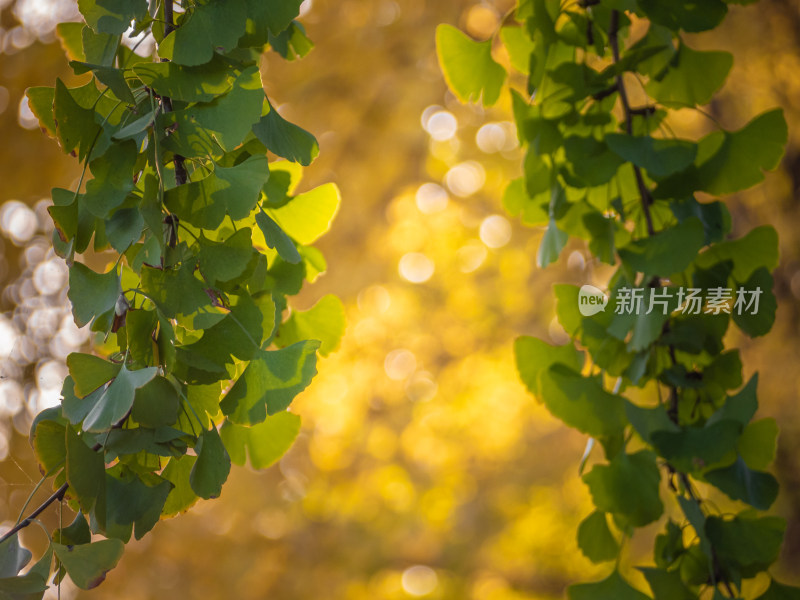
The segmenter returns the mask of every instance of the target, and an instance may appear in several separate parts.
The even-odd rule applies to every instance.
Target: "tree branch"
[[[69,486],[66,482],[60,487],[38,507],[6,533],[0,539],[1,544],[20,530],[30,525],[36,517],[40,514],[49,506],[54,502],[62,500]],[[121,420],[111,426],[112,429],[120,429],[127,420],[131,413],[130,409]],[[102,448],[102,444],[98,442],[92,446],[92,450],[96,452]]]
[[[642,208],[646,223],[648,234],[653,236],[655,232],[649,206],[652,202],[652,196],[644,181],[641,170],[638,166],[633,165],[637,186],[640,192]],[[617,91],[618,91],[623,109],[625,122],[625,130],[628,135],[633,135],[633,115],[624,83],[623,74],[619,73],[615,77]],[[619,24],[619,10],[613,10],[610,17],[609,42],[612,52],[614,65],[620,62],[620,56],[618,36]]]
[[[178,154],[174,154],[174,165],[176,184],[180,185],[184,184],[188,181],[188,177],[185,166],[185,158]],[[174,19],[173,0],[165,0],[164,5],[164,11],[165,27],[164,31],[165,37],[175,30]],[[171,99],[168,97],[162,97],[161,100],[163,111],[165,114],[173,110]],[[167,61],[167,59],[162,59],[162,61]]]
[[[631,108],[624,83],[622,72],[616,76],[616,87],[619,93],[625,120],[625,130],[628,135],[633,135],[633,118],[634,114],[647,115],[655,112],[655,107],[647,106],[636,109]],[[635,175],[641,198],[642,209],[646,220],[648,235],[652,236],[655,232],[649,207],[652,202],[652,196],[644,181],[641,170],[638,166],[633,165]],[[614,64],[620,63],[620,56],[618,35],[619,25],[619,11],[614,10],[611,14],[609,33],[609,43],[611,47]],[[670,398],[667,413],[671,421],[678,425],[679,417],[679,396],[677,387],[669,385]],[[689,477],[686,473],[676,470],[671,464],[667,463],[670,472],[678,474],[678,478],[690,499],[700,504],[700,500],[694,494]],[[736,597],[729,582],[725,577],[720,577],[720,581],[732,598]],[[718,559],[714,547],[711,547],[713,567],[715,571],[719,569]],[[669,344],[669,354],[673,364],[677,364],[674,348]],[[660,285],[660,280],[657,276],[651,283],[655,286]],[[667,321],[665,328],[669,327]]]
[[[16,525],[13,527],[0,538],[0,545],[22,529],[30,525],[33,520],[53,503],[53,502],[62,500],[68,488],[68,483],[65,483],[59,488],[38,507]]]

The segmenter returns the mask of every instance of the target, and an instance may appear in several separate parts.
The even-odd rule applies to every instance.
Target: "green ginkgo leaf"
[[[341,201],[341,196],[338,186],[332,183],[328,183],[296,196],[279,208],[268,208],[267,212],[287,235],[299,243],[305,245],[312,244],[330,229],[332,222],[336,215]]]
[[[72,311],[76,324],[82,327],[100,315],[113,309],[121,293],[120,280],[115,268],[106,273],[97,273],[81,263],[75,262],[69,269],[69,286],[68,297],[72,304]]]
[[[647,92],[659,103],[678,107],[704,105],[710,101],[713,95],[724,83],[733,63],[733,58],[730,53],[717,51],[695,51],[682,42],[664,74],[654,74],[650,81],[646,86]]]
[[[72,427],[66,427],[66,479],[71,491],[77,498],[82,510],[86,514],[92,514],[99,524],[104,525],[105,521],[105,465],[102,454],[97,452],[86,444],[86,435],[79,436]]]
[[[75,585],[82,589],[91,589],[101,584],[105,579],[106,573],[117,565],[124,551],[124,543],[117,539],[107,539],[88,544],[66,546],[53,542],[53,549],[56,555]]]
[[[267,415],[275,414],[286,409],[297,394],[307,387],[316,373],[316,353],[321,343],[316,340],[306,340],[276,351],[262,351],[251,362],[220,403],[223,413],[234,423],[251,425],[263,422]]]
[[[477,42],[453,26],[441,23],[436,29],[436,44],[439,63],[448,85],[455,95],[463,102],[476,102],[482,99],[484,106],[491,106],[497,102],[506,76],[506,70],[491,57],[492,40]]]
[[[165,205],[182,219],[198,227],[212,230],[218,227],[227,213],[235,220],[246,218],[258,201],[261,190],[269,177],[269,168],[266,156],[252,156],[232,167],[223,167],[217,166],[212,174],[200,180],[170,189],[165,193]]]
[[[630,136],[616,133],[606,134],[605,140],[611,150],[626,161],[645,169],[652,177],[664,177],[683,170],[693,163],[697,152],[696,145],[685,140],[669,139],[657,139],[647,136]]]
[[[556,261],[568,240],[568,234],[561,230],[556,223],[555,219],[550,218],[547,228],[541,240],[537,254],[537,266],[543,268]]]
[[[664,508],[659,494],[660,474],[656,461],[656,454],[643,450],[633,454],[620,453],[607,464],[597,464],[583,478],[588,486],[595,505],[600,510],[614,514],[622,521],[636,527],[641,527],[655,521],[662,515]]]
[[[252,245],[250,228],[245,227],[237,231],[221,242],[214,242],[202,237],[198,241],[200,246],[199,259],[199,267],[208,282],[213,285],[219,282],[229,281],[240,276],[247,266],[254,252]]]
[[[129,27],[133,19],[141,19],[147,15],[148,7],[147,0],[78,0],[78,6],[88,25],[96,32],[110,34],[123,34]]]
[[[249,427],[239,425],[226,421],[221,430],[220,434],[233,462],[238,465],[244,465],[248,455],[251,466],[256,469],[263,469],[273,464],[282,457],[291,446],[299,434],[301,420],[299,416],[289,412],[285,411],[268,417],[261,423]]]
[[[218,57],[201,67],[188,67],[171,62],[141,63],[134,66],[133,71],[142,81],[146,85],[153,89],[158,94],[186,102],[209,102],[231,89],[230,68],[225,61]]]
[[[315,339],[320,341],[319,355],[326,356],[337,349],[345,330],[345,309],[340,299],[332,294],[328,294],[319,300],[316,304],[306,311],[293,310],[289,319],[281,325],[275,340],[276,344],[284,347],[308,339]]]
[[[570,586],[567,590],[567,597],[571,600],[649,600],[648,596],[632,587],[629,583],[622,578],[618,571],[615,571],[604,580],[594,583],[589,583],[577,584]]]
[[[609,529],[606,514],[600,511],[595,511],[585,518],[578,527],[577,538],[578,544],[583,554],[593,562],[598,563],[614,560],[617,556],[619,551],[619,544]]]
[[[265,45],[269,40],[269,35],[278,35],[286,29],[299,14],[302,0],[246,0],[247,8],[247,33],[243,41],[248,45]]]
[[[259,121],[264,97],[264,93],[258,68],[254,66],[246,68],[236,79],[231,90],[207,104],[195,104],[185,109],[169,113],[164,123],[174,131],[165,141],[165,147],[179,151],[186,157],[204,156],[218,153],[220,149],[224,151],[231,151],[243,141],[255,123]]]
[[[245,3],[240,0],[209,0],[208,2],[195,4],[181,20],[177,29],[164,38],[158,48],[159,56],[179,64],[189,66],[203,65],[209,62],[217,49],[224,51],[233,49],[239,39],[245,32],[247,14]]]
[[[700,32],[712,29],[721,23],[727,13],[727,5],[721,0],[704,0],[700,2],[662,2],[658,0],[637,0],[639,7],[652,22],[660,24],[673,30],[681,29],[687,32]]]
[[[198,445],[195,449],[198,457],[192,468],[190,476],[190,483],[193,491],[200,497],[205,499],[218,497],[230,471],[231,462],[228,454],[216,428],[212,426],[210,430],[202,432],[198,441]]]
[[[319,147],[316,138],[309,132],[283,118],[270,104],[268,113],[262,117],[252,128],[254,134],[271,152],[290,161],[297,162],[304,166],[310,165],[319,153]]]
[[[66,360],[74,385],[74,394],[79,398],[83,398],[90,394],[115,377],[121,368],[121,364],[116,364],[93,355],[82,353],[71,353]]]
[[[57,136],[63,151],[67,153],[77,149],[79,160],[83,160],[88,154],[91,148],[95,147],[99,135],[102,130],[95,120],[95,111],[84,107],[80,105],[73,94],[81,93],[75,89],[69,89],[57,78],[54,95],[54,113]]]
[[[132,408],[136,390],[149,382],[157,373],[157,367],[149,367],[139,370],[131,371],[123,364],[119,372],[112,382],[98,399],[94,407],[85,418],[83,424],[83,430],[93,432],[101,432],[109,430],[115,424],[122,420]]]
[[[267,246],[276,250],[281,258],[286,261],[294,264],[299,263],[302,259],[298,251],[295,243],[280,227],[272,218],[263,211],[259,211],[255,217],[256,222],[265,239]]]
[[[733,132],[717,131],[699,141],[697,160],[697,175],[698,189],[716,195],[727,195],[750,187],[764,180],[763,171],[770,171],[777,167],[783,155],[788,136],[787,125],[781,109],[775,109],[758,116],[740,130]]]

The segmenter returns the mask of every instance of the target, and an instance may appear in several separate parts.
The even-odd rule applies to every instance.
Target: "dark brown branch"
[[[641,170],[638,166],[633,165],[637,186],[640,192],[642,208],[645,218],[648,234],[653,236],[655,232],[649,206],[653,200],[650,192],[645,183]],[[633,136],[633,124],[632,119],[633,115],[624,83],[623,74],[616,74],[616,85],[623,109],[626,133]],[[609,32],[609,44],[612,51],[614,64],[620,63],[620,56],[618,35],[619,27],[619,11],[615,10],[611,12]]]
[[[633,115],[638,114],[648,115],[655,111],[655,107],[646,106],[638,109],[631,108],[624,83],[622,72],[616,76],[616,88],[619,93],[625,120],[625,130],[628,135],[633,135]],[[646,220],[648,235],[652,236],[655,232],[649,207],[653,200],[650,192],[645,183],[641,170],[638,166],[633,165],[635,175],[641,198],[642,209]],[[620,56],[618,35],[619,27],[619,11],[614,10],[611,14],[609,32],[609,41],[615,65],[620,62]],[[671,421],[679,425],[679,395],[677,386],[669,385],[670,397],[667,413]],[[668,462],[667,467],[671,475],[676,474],[686,493],[691,500],[700,504],[700,500],[696,496],[691,487],[691,481],[687,474],[677,470]],[[729,581],[723,577],[719,577],[720,581],[731,597],[735,597]],[[715,550],[712,545],[712,558],[714,565],[714,570],[718,572],[719,566]],[[670,344],[669,353],[673,364],[677,364],[674,348]],[[656,277],[649,284],[654,287],[660,285],[660,279]],[[665,325],[665,331],[668,330],[668,321]],[[671,485],[676,492],[678,491]]]
[[[618,88],[616,83],[592,95],[592,99],[599,101],[617,92]]]
[[[631,108],[630,111],[631,115],[640,116],[649,116],[655,114],[657,107],[649,105],[643,107],[635,108]]]
[[[62,500],[69,486],[69,483],[65,483],[60,487],[38,507],[0,538],[0,544],[1,544],[20,530],[30,525],[36,517],[54,502]],[[130,409],[121,420],[111,426],[112,429],[121,429],[130,415]],[[102,444],[98,442],[92,446],[92,450],[96,452],[102,448]]]
[[[50,506],[53,502],[62,500],[68,488],[68,484],[65,483],[49,497],[38,507],[16,525],[3,535],[0,539],[0,545],[22,529],[30,525],[37,516]]]
[[[175,172],[176,184],[179,185],[185,184],[188,180],[188,176],[185,167],[185,158],[179,154],[175,154],[173,163]],[[164,0],[164,14],[165,26],[164,33],[165,37],[175,30],[174,19],[173,0]],[[171,99],[167,97],[161,97],[161,103],[165,114],[173,110]],[[166,62],[166,59],[161,60]]]
[[[174,21],[174,17],[173,0],[164,0],[164,16],[165,24],[164,35],[165,37],[175,30]]]

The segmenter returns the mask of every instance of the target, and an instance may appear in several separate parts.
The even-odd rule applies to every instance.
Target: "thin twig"
[[[646,223],[648,235],[654,235],[655,231],[649,206],[652,202],[652,196],[645,183],[641,170],[637,165],[633,165],[634,172],[641,199],[642,208]],[[625,130],[628,135],[633,135],[633,115],[627,94],[622,73],[617,73],[615,81],[623,109],[625,122]],[[620,63],[620,56],[618,35],[619,27],[619,11],[614,9],[611,13],[608,37],[613,57],[614,64]]]
[[[0,538],[0,545],[22,529],[30,525],[36,517],[49,507],[53,502],[61,500],[66,492],[68,487],[68,483],[65,483],[59,488],[28,516],[13,527]]]
[[[176,184],[180,185],[184,184],[188,181],[188,177],[185,166],[185,158],[178,154],[174,154],[174,165]],[[176,30],[174,23],[173,0],[164,0],[165,32],[165,37]],[[164,114],[172,112],[173,108],[171,98],[162,96],[161,101]],[[167,59],[162,59],[162,61],[167,61]]]
[[[35,521],[35,518],[54,502],[62,500],[69,486],[70,485],[66,482],[25,518],[3,535],[0,539],[1,544],[20,530],[28,526]],[[131,413],[130,409],[121,420],[112,425],[111,429],[118,429],[123,427]],[[96,452],[104,446],[100,443],[95,443],[91,449]]]

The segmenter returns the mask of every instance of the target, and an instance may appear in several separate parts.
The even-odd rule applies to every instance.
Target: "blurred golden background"
[[[340,351],[321,362],[318,378],[292,405],[304,420],[300,439],[278,465],[262,473],[235,468],[219,500],[201,501],[187,515],[160,523],[149,537],[128,545],[122,562],[94,592],[62,586],[61,598],[150,598],[397,599],[541,600],[561,597],[566,584],[606,574],[581,555],[574,540],[577,524],[592,509],[577,470],[586,439],[549,416],[518,382],[511,347],[517,334],[537,335],[561,344],[567,339],[554,319],[552,282],[601,282],[581,243],[571,242],[556,265],[542,272],[534,266],[541,231],[522,228],[502,210],[505,183],[520,174],[520,159],[507,95],[492,110],[460,106],[446,90],[434,54],[434,29],[440,21],[455,24],[484,40],[513,5],[512,0],[306,0],[302,19],[317,49],[298,63],[267,54],[261,67],[268,91],[286,117],[318,135],[322,153],[303,178],[304,189],[329,180],[339,184],[344,200],[333,229],[318,244],[328,258],[329,272],[300,296],[299,309],[333,291],[347,306],[348,326]],[[58,400],[66,355],[88,341],[88,333],[75,329],[66,303],[64,266],[50,251],[46,205],[50,187],[73,185],[79,166],[41,133],[23,98],[25,88],[72,77],[52,29],[58,21],[78,16],[72,0],[0,0],[0,459],[0,519],[12,522],[39,477],[26,436],[33,414]],[[770,222],[780,231],[782,259],[774,282],[779,304],[777,323],[765,340],[732,339],[742,350],[746,376],[760,370],[761,416],[776,416],[781,428],[776,473],[783,487],[775,509],[789,521],[781,568],[788,581],[800,560],[800,420],[798,416],[800,299],[800,141],[795,134],[800,118],[800,1],[764,0],[750,7],[733,6],[721,30],[691,38],[693,47],[731,50],[737,61],[728,83],[708,111],[726,127],[738,128],[757,113],[777,105],[784,107],[790,127],[789,149],[780,170],[754,191],[728,199],[736,233]],[[702,114],[681,110],[671,124],[682,136],[699,137],[714,125]],[[646,563],[649,540],[636,538],[626,552],[626,562]],[[29,527],[22,540],[36,548],[44,533]],[[45,522],[53,528],[59,515],[51,510]]]

